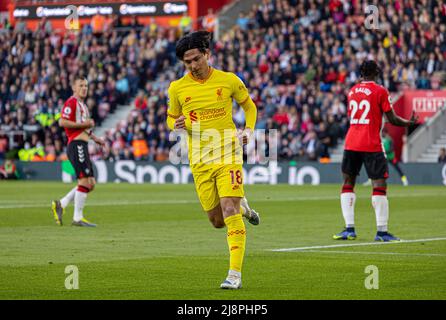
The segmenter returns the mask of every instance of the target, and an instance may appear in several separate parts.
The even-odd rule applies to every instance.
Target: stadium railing
[[[426,122],[425,125],[419,127],[413,134],[409,136],[407,143],[407,151],[408,153],[407,158],[409,162],[416,162],[420,156],[426,149],[430,145],[445,131],[446,127],[446,106],[443,106],[437,114]]]

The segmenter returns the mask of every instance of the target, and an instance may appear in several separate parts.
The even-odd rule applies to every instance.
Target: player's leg
[[[377,233],[375,237],[375,241],[382,241],[386,242],[393,241],[399,241],[400,239],[394,236],[388,232],[389,208],[389,203],[387,197],[387,185],[385,179],[372,179],[373,188],[372,201],[372,205],[375,211],[377,228]]]
[[[246,218],[249,223],[253,225],[258,225],[260,222],[260,216],[258,212],[251,208],[250,207],[246,198],[247,197],[243,197],[240,204],[241,206],[241,212],[242,216]]]
[[[217,228],[223,228],[225,225],[222,210],[220,203],[218,203],[218,205],[214,208],[210,210],[207,211],[208,216],[209,220],[214,227]]]
[[[75,196],[75,193],[78,187],[76,186],[68,192],[64,197],[59,200],[53,200],[52,202],[52,206],[53,214],[57,224],[62,225],[63,223],[62,219],[65,212],[65,208],[69,205],[69,203],[73,201]]]
[[[227,228],[227,240],[230,257],[229,271],[226,280],[221,284],[221,288],[226,289],[237,289],[241,287],[241,274],[246,242],[246,230],[242,215],[241,201],[244,196],[243,181],[243,173],[241,164],[233,164],[224,166],[217,171],[216,178],[216,182],[218,193],[220,197],[220,203],[224,222]]]
[[[377,233],[374,241],[399,241],[400,239],[388,233],[389,205],[387,197],[387,185],[386,180],[388,177],[388,166],[386,158],[382,152],[377,152],[375,153],[369,153],[364,160],[366,170],[368,175],[372,180],[373,191],[372,196],[372,205],[374,209],[376,217]]]
[[[74,199],[75,193],[77,189],[77,186],[72,189],[61,199],[60,200],[60,205],[64,210],[69,204],[69,203],[73,201]]]
[[[74,197],[74,213],[72,225],[75,226],[96,227],[96,224],[94,224],[85,219],[83,215],[83,211],[86,201],[88,193],[92,191],[96,183],[91,162],[88,153],[88,143],[81,141],[75,143],[76,147],[72,162],[78,178],[78,185]]]
[[[241,198],[235,197],[224,197],[220,199],[224,222],[227,227],[227,240],[230,257],[230,261],[228,275],[227,277],[221,285],[221,289],[237,289],[241,288],[241,274],[246,242],[246,231],[244,222],[240,210],[240,204]]]
[[[74,213],[72,225],[77,226],[96,227],[96,224],[90,222],[84,217],[83,212],[87,198],[88,194],[94,190],[95,180],[92,176],[87,178],[82,178],[78,180],[78,185],[77,189],[75,193],[74,206]]]
[[[212,174],[211,170],[203,172],[192,172],[194,180],[196,191],[201,205],[203,209],[207,214],[208,218],[212,225],[216,228],[222,228],[225,226],[218,193]]]
[[[78,187],[76,186],[67,193],[62,199],[58,200],[53,200],[51,205],[54,218],[57,224],[61,226],[63,225],[63,216],[65,212],[65,209],[71,201],[74,201],[75,193]],[[74,168],[78,167],[75,152],[76,147],[76,143],[71,142],[67,148],[67,154],[69,159],[71,163]],[[79,170],[76,171],[76,175],[80,174]]]
[[[408,186],[409,183],[408,182],[407,178],[399,165],[399,163],[395,161],[389,161],[389,162],[394,168],[398,173],[401,179],[402,183],[404,186]]]
[[[339,233],[333,236],[333,240],[352,240],[356,239],[354,216],[354,210],[356,198],[354,191],[356,180],[356,176],[359,175],[362,165],[362,157],[360,152],[357,152],[345,150],[342,163],[343,184],[342,186],[340,198],[342,214],[345,222],[345,229]]]

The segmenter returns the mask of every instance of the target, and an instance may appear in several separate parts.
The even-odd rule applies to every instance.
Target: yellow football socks
[[[242,264],[244,255],[246,238],[246,231],[244,223],[241,214],[237,214],[224,219],[224,221],[227,227],[227,239],[230,255],[230,270],[241,272]]]

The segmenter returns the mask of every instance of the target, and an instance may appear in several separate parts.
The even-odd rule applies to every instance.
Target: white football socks
[[[70,202],[74,200],[76,189],[77,191],[77,186],[76,186],[65,195],[60,201],[62,208],[66,208],[68,206]]]
[[[383,232],[387,232],[388,230],[389,209],[389,205],[388,200],[386,195],[373,195],[372,198],[372,204],[374,208],[376,216],[377,230],[378,231]]]
[[[241,272],[240,272],[233,270],[229,270],[228,273],[228,277],[242,278],[241,277]]]
[[[356,197],[355,193],[348,192],[346,193],[341,193],[341,204],[342,212],[345,222],[345,224],[347,228],[352,227],[354,227],[354,209],[356,198]]]
[[[77,191],[76,189],[74,200],[74,215],[73,220],[76,221],[80,221],[83,217],[83,210],[85,202],[87,197],[87,193],[85,192]]]

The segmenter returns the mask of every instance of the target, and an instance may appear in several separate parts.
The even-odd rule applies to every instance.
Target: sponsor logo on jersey
[[[191,121],[192,122],[196,122],[198,120],[197,113],[194,111],[190,111],[189,113],[189,117]]]
[[[226,116],[226,111],[224,107],[220,108],[210,109],[205,110],[200,113],[200,121],[207,120],[218,119],[223,117]]]

